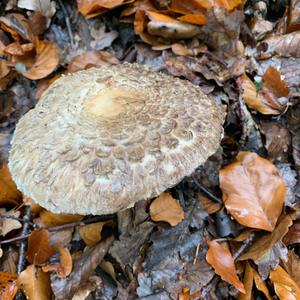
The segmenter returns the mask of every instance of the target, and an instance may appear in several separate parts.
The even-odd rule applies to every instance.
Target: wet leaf
[[[56,68],[58,66],[59,60],[59,50],[57,46],[52,42],[46,41],[48,40],[44,40],[42,41],[38,41],[36,45],[36,58],[34,63],[31,68],[27,71],[22,73],[24,76],[30,79],[35,80],[43,78],[47,76],[53,72]]]
[[[272,163],[252,152],[240,152],[237,156],[234,162],[220,170],[220,186],[222,190],[224,203],[227,209],[234,218],[241,224],[248,227],[272,231],[281,212],[286,192],[286,188],[284,183],[280,176],[278,171]]]
[[[13,300],[16,294],[18,289],[17,284],[17,278],[18,278],[17,274],[4,272],[0,272],[0,299],[7,300]]]
[[[168,222],[171,226],[175,226],[181,222],[184,218],[184,212],[182,208],[176,199],[175,199],[168,193],[163,193],[151,203],[150,208],[150,216],[152,220],[157,222],[161,221]]]
[[[22,289],[29,300],[52,300],[51,293],[49,275],[45,273],[40,269],[33,265],[29,265],[25,270],[20,273],[18,280],[18,285],[20,289]]]
[[[49,245],[49,233],[47,229],[38,229],[33,231],[30,235],[28,240],[27,259],[31,264],[42,264],[46,262],[56,251],[53,247]]]
[[[65,224],[79,221],[83,219],[83,216],[79,215],[65,214],[56,214],[46,210],[44,210],[40,213],[40,217],[45,224],[50,227],[52,226],[56,226]]]
[[[6,204],[10,204],[8,203],[15,205],[19,203],[21,199],[22,195],[17,189],[17,188],[12,178],[8,168],[7,165],[3,165],[3,166],[0,170],[0,203],[1,205]]]
[[[270,273],[270,279],[274,285],[274,288],[277,295],[281,300],[300,299],[300,289],[296,283],[282,267],[278,266],[275,270],[271,270]]]
[[[212,266],[217,274],[220,275],[223,280],[235,286],[241,293],[245,293],[245,288],[243,284],[239,279],[237,275],[237,272],[235,267],[233,258],[228,248],[227,244],[223,243],[222,245],[215,241],[207,241],[209,248],[206,255],[206,259],[208,263]]]
[[[0,208],[0,236],[5,236],[5,235],[13,230],[18,229],[22,227],[22,225],[18,220],[12,219],[13,218],[18,218],[20,215],[20,211],[12,210],[8,211],[7,212],[5,208]],[[11,217],[13,217],[12,218],[8,218]]]
[[[68,72],[75,72],[80,70],[84,70],[93,67],[101,67],[99,66],[105,65],[118,64],[119,62],[120,61],[108,52],[102,51],[94,51],[92,52],[87,52],[83,54],[77,56],[72,59],[68,66]]]
[[[68,249],[63,247],[59,247],[60,259],[60,265],[54,265],[52,264],[41,267],[44,272],[55,271],[59,279],[60,278],[65,278],[71,273],[73,264],[72,257],[69,250]]]

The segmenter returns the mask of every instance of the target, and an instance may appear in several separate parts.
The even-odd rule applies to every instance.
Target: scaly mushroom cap
[[[54,82],[43,95],[34,109],[21,118],[16,128],[10,153],[9,168],[18,187],[23,193],[50,211],[57,212],[85,214],[109,214],[131,206],[139,200],[156,196],[168,188],[173,186],[192,173],[196,167],[204,163],[218,148],[221,137],[224,114],[219,107],[196,86],[189,82],[151,71],[147,67],[136,64],[123,64],[109,67],[94,68],[64,76]]]

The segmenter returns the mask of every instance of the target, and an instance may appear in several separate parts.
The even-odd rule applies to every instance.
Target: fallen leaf
[[[252,292],[253,282],[254,276],[252,267],[251,267],[249,262],[246,262],[244,274],[243,283],[245,288],[245,292],[244,294],[240,294],[238,300],[251,300],[252,298]]]
[[[241,224],[248,227],[272,231],[276,224],[278,218],[281,212],[286,192],[286,187],[276,168],[272,163],[252,152],[240,152],[237,156],[234,162],[220,170],[220,185],[223,195],[223,199],[225,206],[232,216]]]
[[[292,32],[300,30],[300,11],[299,0],[292,0],[289,6],[289,10],[288,25],[287,32]]]
[[[59,54],[60,56],[59,49],[55,43],[46,40],[41,41],[37,41],[36,46],[36,59],[34,63],[30,69],[21,74],[30,79],[35,80],[43,78],[47,76],[55,70],[59,62]]]
[[[196,25],[201,25],[206,24],[206,19],[204,15],[188,14],[182,16],[177,18],[177,20],[184,22],[185,22]]]
[[[4,272],[0,272],[0,299],[7,300],[12,300],[14,299],[18,289],[17,285],[17,281],[18,275],[13,273]]]
[[[101,240],[101,233],[103,226],[107,223],[105,222],[98,222],[96,223],[90,224],[82,226],[78,229],[78,231],[81,237],[87,246],[91,247]]]
[[[40,213],[40,217],[45,224],[50,227],[52,226],[56,226],[65,224],[79,221],[83,219],[83,216],[79,215],[65,214],[56,214],[46,210],[44,210]]]
[[[184,212],[182,208],[176,199],[175,199],[168,193],[163,193],[151,203],[150,208],[150,216],[152,220],[157,222],[162,221],[168,222],[171,226],[175,226],[181,222],[184,218]]]
[[[102,261],[99,266],[100,268],[108,274],[116,281],[117,281],[116,277],[116,273],[113,265],[110,261],[106,260],[102,260]]]
[[[289,275],[282,267],[278,266],[275,270],[271,270],[270,273],[270,279],[273,284],[274,284],[274,288],[277,295],[281,300],[295,300],[300,299],[300,289],[295,282]]]
[[[73,297],[76,292],[80,289],[80,286],[86,282],[94,271],[105,255],[110,247],[112,243],[114,238],[112,236],[107,239],[99,243],[93,247],[84,252],[80,258],[74,260],[73,266],[73,270],[67,278],[61,279],[51,275],[51,286],[57,300],[63,300],[68,299]]]
[[[52,264],[41,267],[44,272],[55,271],[59,279],[60,278],[65,278],[71,273],[73,264],[72,257],[69,250],[68,249],[63,247],[59,247],[60,259],[60,265],[54,265]]]
[[[300,288],[300,260],[299,256],[297,256],[293,250],[290,250],[288,253],[288,260],[286,261],[282,261],[282,264],[285,269],[291,277],[298,285]]]
[[[8,204],[16,205],[20,202],[22,198],[22,194],[17,189],[17,187],[12,178],[8,168],[7,165],[3,165],[3,166],[0,170],[0,203],[1,205]]]
[[[255,285],[257,289],[263,293],[267,299],[268,300],[272,300],[272,298],[270,294],[265,281],[261,278],[256,270],[252,268],[253,272]]]
[[[40,269],[33,265],[29,265],[25,270],[20,273],[18,280],[18,284],[19,288],[23,290],[23,291],[29,300],[50,300],[52,299],[49,275],[45,273]]]
[[[37,229],[32,232],[29,237],[28,242],[28,246],[26,254],[27,258],[28,261],[32,264],[37,264],[37,265],[45,263],[56,251],[53,247],[49,245],[49,233],[47,229]]]
[[[227,244],[223,243],[222,245],[215,241],[207,241],[209,248],[206,254],[206,259],[208,263],[212,266],[217,274],[220,275],[223,280],[235,286],[241,293],[245,293],[245,288],[243,284],[239,279],[236,273],[237,273],[234,263],[233,258],[228,248]]]
[[[4,208],[0,208],[0,236],[5,236],[5,235],[13,230],[18,229],[22,227],[22,225],[18,220],[12,219],[14,218],[18,218],[20,215],[20,211],[12,210],[6,211],[6,209]],[[11,217],[13,218],[8,218]]]
[[[37,99],[39,99],[42,95],[52,83],[56,80],[61,77],[62,74],[57,74],[52,77],[39,80],[37,84],[36,92],[35,97]]]
[[[224,8],[228,11],[230,11],[234,9],[243,3],[243,1],[241,0],[211,0],[213,4],[213,6],[217,7]]]
[[[209,198],[202,195],[200,195],[197,200],[201,203],[203,207],[209,215],[210,214],[216,213],[216,212],[221,210],[222,209],[222,205],[221,203],[217,203],[212,200]]]
[[[90,52],[86,52],[73,58],[70,62],[68,66],[68,72],[75,72],[80,70],[84,70],[93,67],[98,67],[104,65],[109,65],[116,64],[120,63],[119,60],[112,55],[108,52],[102,51],[92,51]]]
[[[293,244],[300,243],[300,220],[295,220],[293,224],[289,229],[289,230],[285,236],[284,235],[283,242],[287,245]]]
[[[247,251],[238,258],[238,260],[246,260],[248,259],[257,260],[268,252],[276,243],[282,239],[284,235],[288,232],[288,228],[293,224],[293,221],[296,217],[297,212],[293,211],[290,214],[282,215],[278,221],[278,223],[273,232],[269,233],[260,233],[258,239],[249,247]]]

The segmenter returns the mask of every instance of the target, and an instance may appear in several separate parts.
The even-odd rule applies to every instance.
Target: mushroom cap
[[[185,176],[189,175],[211,155],[218,149],[222,133],[222,125],[224,118],[224,112],[215,102],[204,94],[200,88],[187,81],[152,71],[141,64],[126,64],[90,69],[61,77],[48,88],[34,108],[22,117],[18,123],[13,137],[9,160],[9,168],[18,187],[24,194],[48,210],[55,212],[86,214],[109,214],[132,206],[139,200],[154,197],[181,181]]]

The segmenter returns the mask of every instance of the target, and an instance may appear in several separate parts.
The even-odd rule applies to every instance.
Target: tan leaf
[[[208,263],[212,266],[217,274],[220,275],[223,280],[235,286],[240,292],[245,293],[245,288],[243,284],[239,279],[236,273],[237,273],[234,262],[233,258],[228,248],[228,245],[224,243],[220,244],[215,241],[207,241],[209,248],[206,255],[206,259]]]
[[[268,114],[272,114],[276,115],[281,113],[284,109],[284,106],[282,109],[279,105],[275,106],[276,102],[272,99],[272,95],[269,95],[265,90],[264,95],[263,95],[257,91],[256,87],[249,77],[245,74],[244,74],[239,78],[238,83],[242,90],[243,99],[244,101],[250,108],[260,112],[260,113],[270,115]]]
[[[16,205],[20,202],[22,198],[22,194],[18,191],[16,186],[12,178],[8,168],[7,165],[3,165],[3,166],[0,170],[0,204],[2,205],[7,204],[11,204]]]
[[[254,280],[255,284],[257,289],[263,293],[267,299],[268,300],[272,300],[272,298],[267,287],[266,283],[262,279],[258,273],[255,269],[251,269],[253,270]]]
[[[270,280],[273,282],[275,291],[280,300],[296,300],[300,299],[300,289],[295,282],[289,275],[282,267],[278,266],[275,270],[271,270],[270,273]]]
[[[79,215],[65,214],[56,214],[46,210],[45,210],[40,213],[40,217],[45,224],[50,227],[52,226],[56,226],[65,224],[79,221],[83,219],[83,216]]]
[[[294,211],[286,215],[282,215],[278,221],[278,223],[272,233],[263,233],[257,241],[252,244],[249,248],[246,253],[242,254],[237,260],[248,260],[246,259],[258,260],[270,250],[274,246],[276,242],[280,241],[287,232],[289,227],[293,224],[293,219],[295,219],[297,213]]]
[[[36,59],[34,63],[31,68],[27,71],[22,73],[24,76],[30,79],[35,80],[43,78],[47,76],[53,72],[56,68],[59,62],[59,49],[56,45],[55,43],[47,41],[48,40],[44,40],[42,41],[37,41],[36,48]]]
[[[104,51],[91,51],[77,56],[72,59],[68,66],[68,72],[75,72],[80,70],[84,70],[89,68],[94,67],[105,65],[118,64],[119,60],[108,52]]]
[[[45,273],[40,269],[33,265],[29,265],[25,270],[20,273],[18,280],[18,286],[22,289],[29,300],[50,300],[52,299],[49,275]]]
[[[272,231],[281,212],[286,192],[286,187],[277,169],[272,163],[252,152],[240,152],[237,156],[234,162],[220,170],[220,186],[222,190],[224,203],[227,209],[234,218],[241,224],[248,227]]]
[[[8,233],[13,230],[18,229],[22,227],[22,224],[17,220],[10,218],[5,218],[8,217],[18,218],[20,215],[20,211],[12,210],[8,211],[7,212],[5,208],[0,208],[0,215],[4,217],[0,217],[0,235],[4,236]]]
[[[17,278],[18,278],[17,274],[4,272],[0,272],[0,299],[7,300],[12,300],[14,299],[18,289],[17,284]]]
[[[184,218],[184,212],[182,208],[176,199],[175,199],[168,193],[163,193],[151,203],[150,208],[150,216],[152,220],[157,222],[159,221],[163,221],[168,222],[171,226],[175,226],[181,222]]]
[[[107,223],[105,222],[99,222],[95,223],[86,225],[80,227],[78,231],[81,237],[84,241],[87,246],[91,247],[101,240],[101,233],[103,226]]]
[[[32,264],[42,264],[46,262],[56,251],[53,247],[49,245],[49,233],[47,229],[37,229],[32,232],[29,237],[28,242],[28,246],[26,256],[27,254],[27,260]]]
[[[68,249],[63,247],[59,247],[60,259],[60,265],[47,265],[42,267],[42,269],[44,272],[48,272],[52,270],[54,270],[59,278],[65,278],[71,273],[73,265],[72,257]]]

